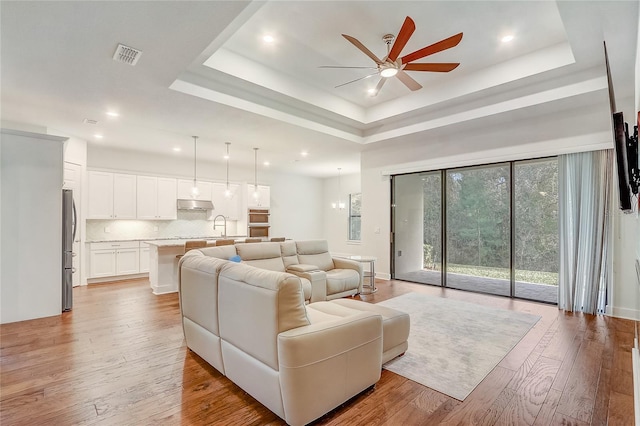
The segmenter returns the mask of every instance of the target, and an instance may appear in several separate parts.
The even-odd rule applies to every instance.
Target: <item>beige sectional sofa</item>
[[[201,250],[205,255],[227,260],[237,255],[241,257],[242,263],[262,269],[280,272],[288,272],[301,277],[305,301],[310,302],[329,300],[357,294],[361,292],[363,283],[363,271],[361,263],[346,259],[331,256],[328,250],[327,242],[323,240],[311,240],[307,241],[264,242],[258,243],[238,243],[234,245],[205,248]]]
[[[304,278],[286,272],[267,270],[277,264],[275,257],[257,256],[258,252],[266,253],[274,249],[251,248],[251,244],[238,244],[235,252],[229,247],[208,248],[189,251],[180,261],[179,290],[183,327],[187,346],[252,396],[291,425],[304,425],[318,418],[379,381],[381,364],[406,351],[410,319],[407,314],[357,300],[343,299],[305,303]],[[253,258],[237,263],[217,257],[226,254],[231,255],[254,253]],[[299,255],[295,260],[289,255],[281,255],[281,262],[299,265]]]

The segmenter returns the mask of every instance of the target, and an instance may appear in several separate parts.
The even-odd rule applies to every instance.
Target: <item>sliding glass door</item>
[[[557,175],[557,158],[504,163],[392,176],[392,278],[471,291],[557,303],[558,258]]]
[[[393,258],[395,277],[399,279],[428,284],[437,285],[441,284],[442,254],[441,225],[442,221],[441,172],[432,172],[397,176],[395,179],[393,209],[394,220],[396,224],[394,232],[394,254]]]
[[[510,296],[510,169],[508,164],[488,166],[448,170],[446,185],[446,225],[447,269],[446,286],[453,288]]]
[[[550,159],[518,162],[514,164],[514,209],[514,247],[515,293],[516,297],[557,303],[558,291],[558,270],[559,264],[558,247],[558,162],[555,158]]]

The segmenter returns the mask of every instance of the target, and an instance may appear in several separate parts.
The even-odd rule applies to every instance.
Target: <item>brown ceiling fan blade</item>
[[[335,88],[341,87],[355,82],[365,79],[378,74],[378,72],[371,74],[358,78],[347,82],[339,85],[335,86]]]
[[[422,87],[419,83],[403,71],[401,69],[396,75],[400,81],[408,87],[411,91],[415,91],[421,89]]]
[[[373,92],[371,92],[370,96],[374,97],[377,96],[377,95],[382,87],[385,83],[387,79],[387,78],[382,77],[374,89]]]
[[[415,23],[411,18],[407,16],[399,32],[389,53],[388,60],[395,61],[415,30]]]
[[[374,54],[359,41],[355,38],[351,36],[344,34],[341,35],[350,42],[360,50],[368,56],[378,64],[382,64],[383,62]]]
[[[429,55],[431,55],[450,48],[454,47],[459,44],[463,36],[463,33],[460,33],[440,41],[431,45],[411,53],[401,58],[401,62],[404,64],[411,62]]]
[[[403,71],[418,71],[441,72],[449,72],[456,68],[461,64],[457,63],[410,63],[403,67]]]

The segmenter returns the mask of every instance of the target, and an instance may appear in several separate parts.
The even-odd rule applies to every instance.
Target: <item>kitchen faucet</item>
[[[216,220],[220,217],[223,219],[224,223],[223,222],[224,230],[222,237],[226,238],[227,236],[227,227],[226,218],[224,215],[218,214],[220,215],[215,216],[213,220],[213,228],[215,231],[216,227]]]

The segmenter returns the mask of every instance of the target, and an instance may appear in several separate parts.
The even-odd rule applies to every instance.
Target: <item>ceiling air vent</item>
[[[84,124],[98,125],[98,121],[93,119],[85,118],[83,121]]]
[[[118,62],[122,62],[134,66],[136,64],[142,53],[142,51],[120,44],[119,44],[114,54],[113,59]]]

